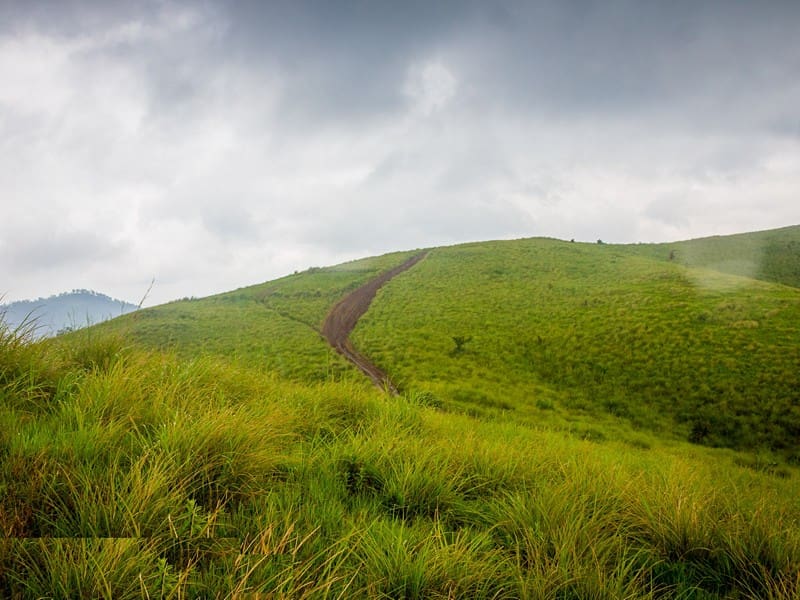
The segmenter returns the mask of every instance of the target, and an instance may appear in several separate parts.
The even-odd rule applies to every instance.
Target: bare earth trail
[[[356,350],[349,339],[349,335],[355,327],[359,319],[367,311],[379,288],[398,274],[409,269],[427,256],[429,252],[422,252],[398,266],[388,270],[349,294],[339,301],[329,312],[322,326],[321,333],[332,347],[369,377],[379,388],[386,390],[396,396],[399,392],[386,375],[366,357]]]

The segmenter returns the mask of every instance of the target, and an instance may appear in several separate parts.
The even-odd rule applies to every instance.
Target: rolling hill
[[[5,322],[12,328],[23,327],[30,330],[31,334],[37,337],[44,337],[54,335],[62,331],[75,329],[98,323],[136,310],[137,306],[91,290],[73,290],[73,291],[34,300],[22,300],[0,305],[0,312]]]
[[[480,414],[497,408],[531,422],[561,420],[565,426],[587,423],[587,435],[593,435],[591,423],[619,419],[638,429],[712,445],[785,450],[797,461],[800,424],[797,402],[800,388],[800,290],[709,270],[640,257],[637,248],[575,244],[551,240],[518,240],[437,249],[415,269],[382,290],[354,333],[355,344],[404,388],[431,393],[446,403]],[[457,348],[455,338],[471,340]]]
[[[581,244],[544,238],[480,243],[433,249],[422,263],[382,288],[352,336],[355,344],[404,391],[419,394],[448,409],[496,418],[501,415],[531,423],[545,423],[591,437],[604,435],[598,423],[626,430],[633,439],[640,432],[716,446],[777,451],[799,462],[800,417],[797,392],[800,387],[800,291],[793,285],[800,260],[800,226],[773,231],[660,245]],[[175,302],[115,321],[113,327],[149,347],[175,349],[181,356],[212,353],[301,381],[360,377],[319,335],[324,317],[339,297],[414,254],[406,252],[318,269],[201,300]],[[746,269],[764,274],[765,280],[741,276]],[[457,348],[455,339],[469,340]]]
[[[795,598],[800,592],[800,398],[800,291],[794,278],[800,227],[769,232],[660,245],[581,244],[542,238],[478,243],[428,249],[421,261],[383,285],[350,336],[357,350],[377,364],[399,390],[397,397],[382,391],[326,344],[321,332],[330,309],[345,296],[420,252],[397,253],[309,271],[212,297],[153,307],[51,340],[33,343],[0,326],[0,596],[152,597],[447,598]]]
[[[665,244],[642,244],[629,248],[633,251],[642,255],[663,260],[670,260],[689,267],[699,267],[739,276],[773,282],[800,288],[800,226],[792,226],[779,229],[725,236],[717,236]]]

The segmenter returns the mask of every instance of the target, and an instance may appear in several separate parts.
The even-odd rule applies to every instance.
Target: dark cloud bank
[[[293,270],[396,249],[482,239],[541,235],[626,242],[665,240],[781,226],[800,222],[800,3],[494,2],[292,2],[0,2],[0,165],[6,216],[0,224],[0,280],[9,299],[44,295],[78,287],[95,288],[119,297],[138,298],[155,274],[153,301],[214,292],[271,278]]]

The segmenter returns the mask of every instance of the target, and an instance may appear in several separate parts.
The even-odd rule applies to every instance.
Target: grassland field
[[[435,248],[424,261],[384,286],[354,332],[354,343],[392,377],[403,393],[388,397],[326,347],[318,332],[326,313],[339,297],[413,254],[401,253],[306,272],[206,299],[173,302],[51,340],[33,342],[24,332],[0,328],[0,596],[12,598],[663,598],[797,598],[800,593],[800,471],[798,467],[800,292],[791,278],[791,251],[800,227],[747,236],[745,256],[781,257],[748,277],[719,269],[719,240],[686,242],[686,247],[617,246],[534,239]],[[683,263],[691,246],[698,260]]]
[[[354,343],[404,388],[432,395],[446,404],[477,413],[513,412],[515,419],[586,429],[586,435],[604,435],[597,424],[609,421],[670,438],[682,438],[709,445],[780,452],[791,462],[798,462],[800,366],[800,289],[640,256],[636,247],[600,246],[539,239],[488,243],[437,249],[421,264],[380,291],[373,305],[354,331]],[[453,338],[469,339],[459,349]]]

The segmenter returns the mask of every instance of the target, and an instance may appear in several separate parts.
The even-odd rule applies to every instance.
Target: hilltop
[[[352,334],[356,348],[375,362],[403,392],[420,394],[449,410],[546,424],[591,437],[604,436],[608,426],[616,430],[612,435],[637,439],[643,434],[731,448],[776,451],[796,458],[800,416],[795,414],[796,389],[800,389],[800,333],[800,291],[794,284],[796,267],[800,262],[800,226],[773,231],[656,245],[585,244],[542,238],[476,243],[431,249],[425,260],[383,288]],[[172,348],[181,355],[215,354],[303,382],[362,377],[327,345],[321,333],[323,319],[341,296],[416,254],[412,250],[309,271],[204,299],[169,303],[114,322],[114,327],[151,348]],[[742,276],[745,269],[763,279]]]
[[[433,250],[426,261],[382,290],[354,333],[355,345],[404,388],[431,394],[445,403],[480,415],[501,411],[532,422],[557,422],[591,436],[604,435],[599,423],[628,424],[634,429],[711,445],[785,451],[797,460],[800,419],[796,406],[800,379],[800,289],[643,256],[640,247],[567,243],[555,240],[535,239],[465,245]]]
[[[397,598],[765,598],[791,600],[800,593],[799,423],[800,290],[787,275],[779,283],[721,271],[713,254],[692,266],[678,259],[694,242],[679,246],[585,244],[540,238],[478,243],[397,253],[304,272],[208,298],[173,302],[34,344],[0,325],[0,595],[11,597],[188,597]],[[350,336],[350,343],[390,378],[399,395],[386,394],[326,343],[322,325],[342,298],[379,277],[386,279]],[[759,273],[791,273],[763,263]],[[793,228],[761,240],[797,235]]]

